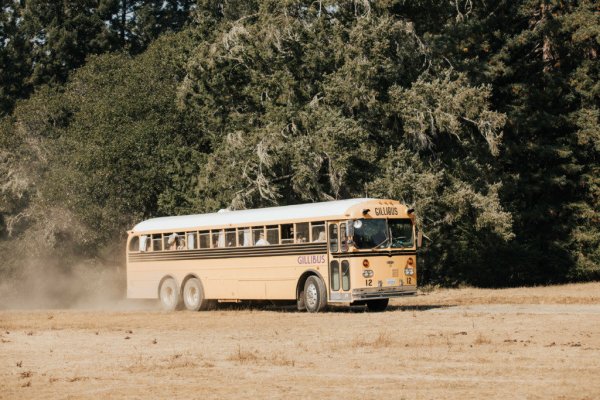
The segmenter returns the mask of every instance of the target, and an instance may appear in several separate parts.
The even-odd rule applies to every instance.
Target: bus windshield
[[[353,239],[356,247],[360,249],[381,248],[388,248],[386,247],[398,248],[413,247],[414,243],[413,232],[413,226],[410,219],[392,219],[388,220],[382,219],[359,219],[354,221],[354,235]]]
[[[393,248],[414,247],[413,227],[411,219],[389,219],[388,223],[391,234],[391,247]]]

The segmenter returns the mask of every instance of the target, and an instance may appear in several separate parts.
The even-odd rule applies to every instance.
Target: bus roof
[[[161,231],[182,231],[190,229],[205,229],[217,226],[221,227],[231,225],[266,225],[287,221],[291,222],[305,220],[334,219],[345,219],[350,209],[362,203],[367,203],[378,199],[364,198],[342,200],[286,206],[234,211],[229,211],[205,214],[174,216],[155,218],[140,222],[133,228],[132,232]]]

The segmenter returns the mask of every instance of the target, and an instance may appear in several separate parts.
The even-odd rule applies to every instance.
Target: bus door
[[[350,288],[350,261],[347,256],[348,248],[346,226],[346,222],[328,222],[329,275],[329,297],[331,301],[350,301],[351,297]]]

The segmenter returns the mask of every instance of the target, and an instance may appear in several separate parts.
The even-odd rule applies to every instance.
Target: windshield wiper
[[[381,246],[385,243],[391,240],[391,234],[389,234],[389,229],[386,229],[386,238],[380,243],[370,249],[371,250],[373,250]]]

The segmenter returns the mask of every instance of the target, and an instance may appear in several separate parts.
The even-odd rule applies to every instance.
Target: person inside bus
[[[168,250],[176,250],[177,248],[178,236],[176,233],[172,233],[172,234],[168,236],[168,240],[167,242],[168,246]]]
[[[324,231],[320,231],[318,237],[315,241],[316,242],[325,242],[326,240],[325,233]]]
[[[260,233],[260,235],[259,240],[254,244],[257,246],[261,246],[270,245],[270,244],[265,238],[264,233]]]

